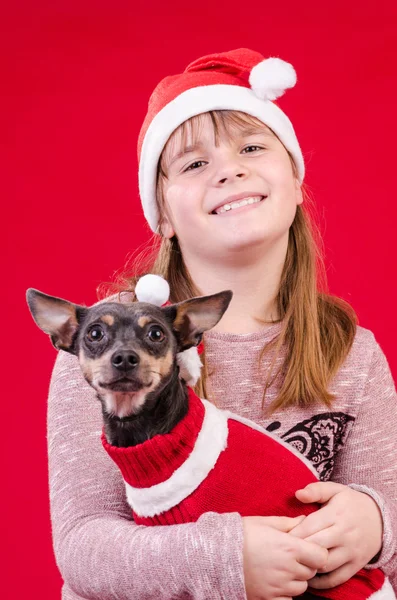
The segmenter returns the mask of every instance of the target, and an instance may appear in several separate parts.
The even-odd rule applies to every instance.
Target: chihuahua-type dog
[[[36,324],[50,336],[54,347],[77,355],[85,379],[94,388],[101,403],[106,436],[109,443],[115,446],[126,447],[134,446],[159,434],[168,433],[187,414],[188,396],[186,383],[179,376],[179,368],[176,358],[176,354],[199,344],[204,332],[215,326],[224,314],[232,297],[232,291],[224,291],[214,295],[191,299],[181,303],[163,307],[141,302],[126,304],[111,302],[101,304],[88,308],[31,289],[27,290],[27,302]]]

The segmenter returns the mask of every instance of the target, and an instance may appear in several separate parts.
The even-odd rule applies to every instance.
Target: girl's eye
[[[86,335],[86,338],[91,342],[97,342],[101,341],[104,337],[105,333],[102,327],[98,325],[94,325],[94,326],[90,328]]]
[[[147,334],[149,338],[152,342],[161,342],[165,339],[165,335],[161,327],[159,326],[152,326],[149,330]]]
[[[200,167],[201,166],[206,163],[203,161],[195,161],[195,162],[189,165],[185,170],[185,172],[189,170],[193,170]]]
[[[247,153],[250,153],[252,149],[256,150],[260,150],[264,148],[255,145],[251,145],[243,149],[243,152],[248,151]]]

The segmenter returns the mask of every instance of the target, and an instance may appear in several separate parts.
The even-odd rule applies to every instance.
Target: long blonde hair
[[[353,343],[357,325],[357,318],[351,306],[343,300],[328,293],[325,270],[323,261],[321,236],[313,218],[314,205],[306,185],[302,185],[304,204],[298,205],[294,220],[290,228],[287,252],[276,301],[281,327],[280,334],[263,348],[261,358],[272,349],[274,349],[271,365],[264,385],[263,407],[267,390],[275,379],[281,376],[281,383],[278,395],[266,412],[270,414],[278,409],[293,406],[312,406],[320,402],[331,408],[333,397],[328,389],[330,382],[344,361]],[[170,283],[170,302],[178,302],[200,294],[186,268],[177,238],[168,239],[156,236],[149,249],[144,250],[139,259],[135,259],[132,271],[127,267],[118,279],[118,289],[134,290],[136,282],[144,273],[154,273],[162,276]],[[263,123],[244,113],[233,111],[213,111],[205,114],[211,117],[216,138],[222,129],[226,132],[251,125],[263,127]],[[175,135],[178,131],[184,144],[187,135],[197,135],[202,123],[202,114],[183,123],[172,135],[167,144],[175,142]],[[157,200],[161,219],[165,212],[164,200],[162,192],[164,180],[167,176],[163,158],[167,145],[158,166]],[[207,397],[206,389],[207,371],[204,351],[202,376],[196,387],[196,392],[202,397]],[[274,368],[282,346],[286,349],[285,358],[276,373]],[[296,167],[290,154],[294,176],[297,177]]]

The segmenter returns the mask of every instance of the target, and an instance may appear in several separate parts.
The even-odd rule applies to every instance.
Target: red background
[[[127,254],[150,237],[142,216],[137,191],[136,141],[150,92],[161,77],[182,70],[187,63],[204,54],[245,46],[292,62],[298,73],[298,85],[279,101],[293,122],[307,161],[307,181],[315,198],[325,242],[330,289],[352,303],[363,326],[373,330],[397,375],[395,308],[397,296],[396,272],[396,200],[397,8],[396,0],[320,2],[316,0],[272,2],[253,0],[249,3],[172,1],[86,2],[40,0],[29,3],[13,3],[14,14],[1,17],[1,84],[4,94],[0,113],[4,137],[2,221],[3,295],[2,346],[3,355],[2,434],[6,451],[2,451],[1,538],[3,575],[1,596],[8,599],[59,599],[61,582],[52,553],[48,499],[46,451],[46,397],[55,351],[30,318],[23,295],[29,286],[81,303],[93,303],[97,286],[123,265]]]

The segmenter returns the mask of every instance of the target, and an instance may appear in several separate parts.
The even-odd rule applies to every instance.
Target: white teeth
[[[263,198],[263,196],[257,196],[255,197],[249,197],[239,201],[229,204],[228,203],[224,205],[215,211],[216,214],[221,214],[228,211],[244,206],[249,205],[260,202]]]

